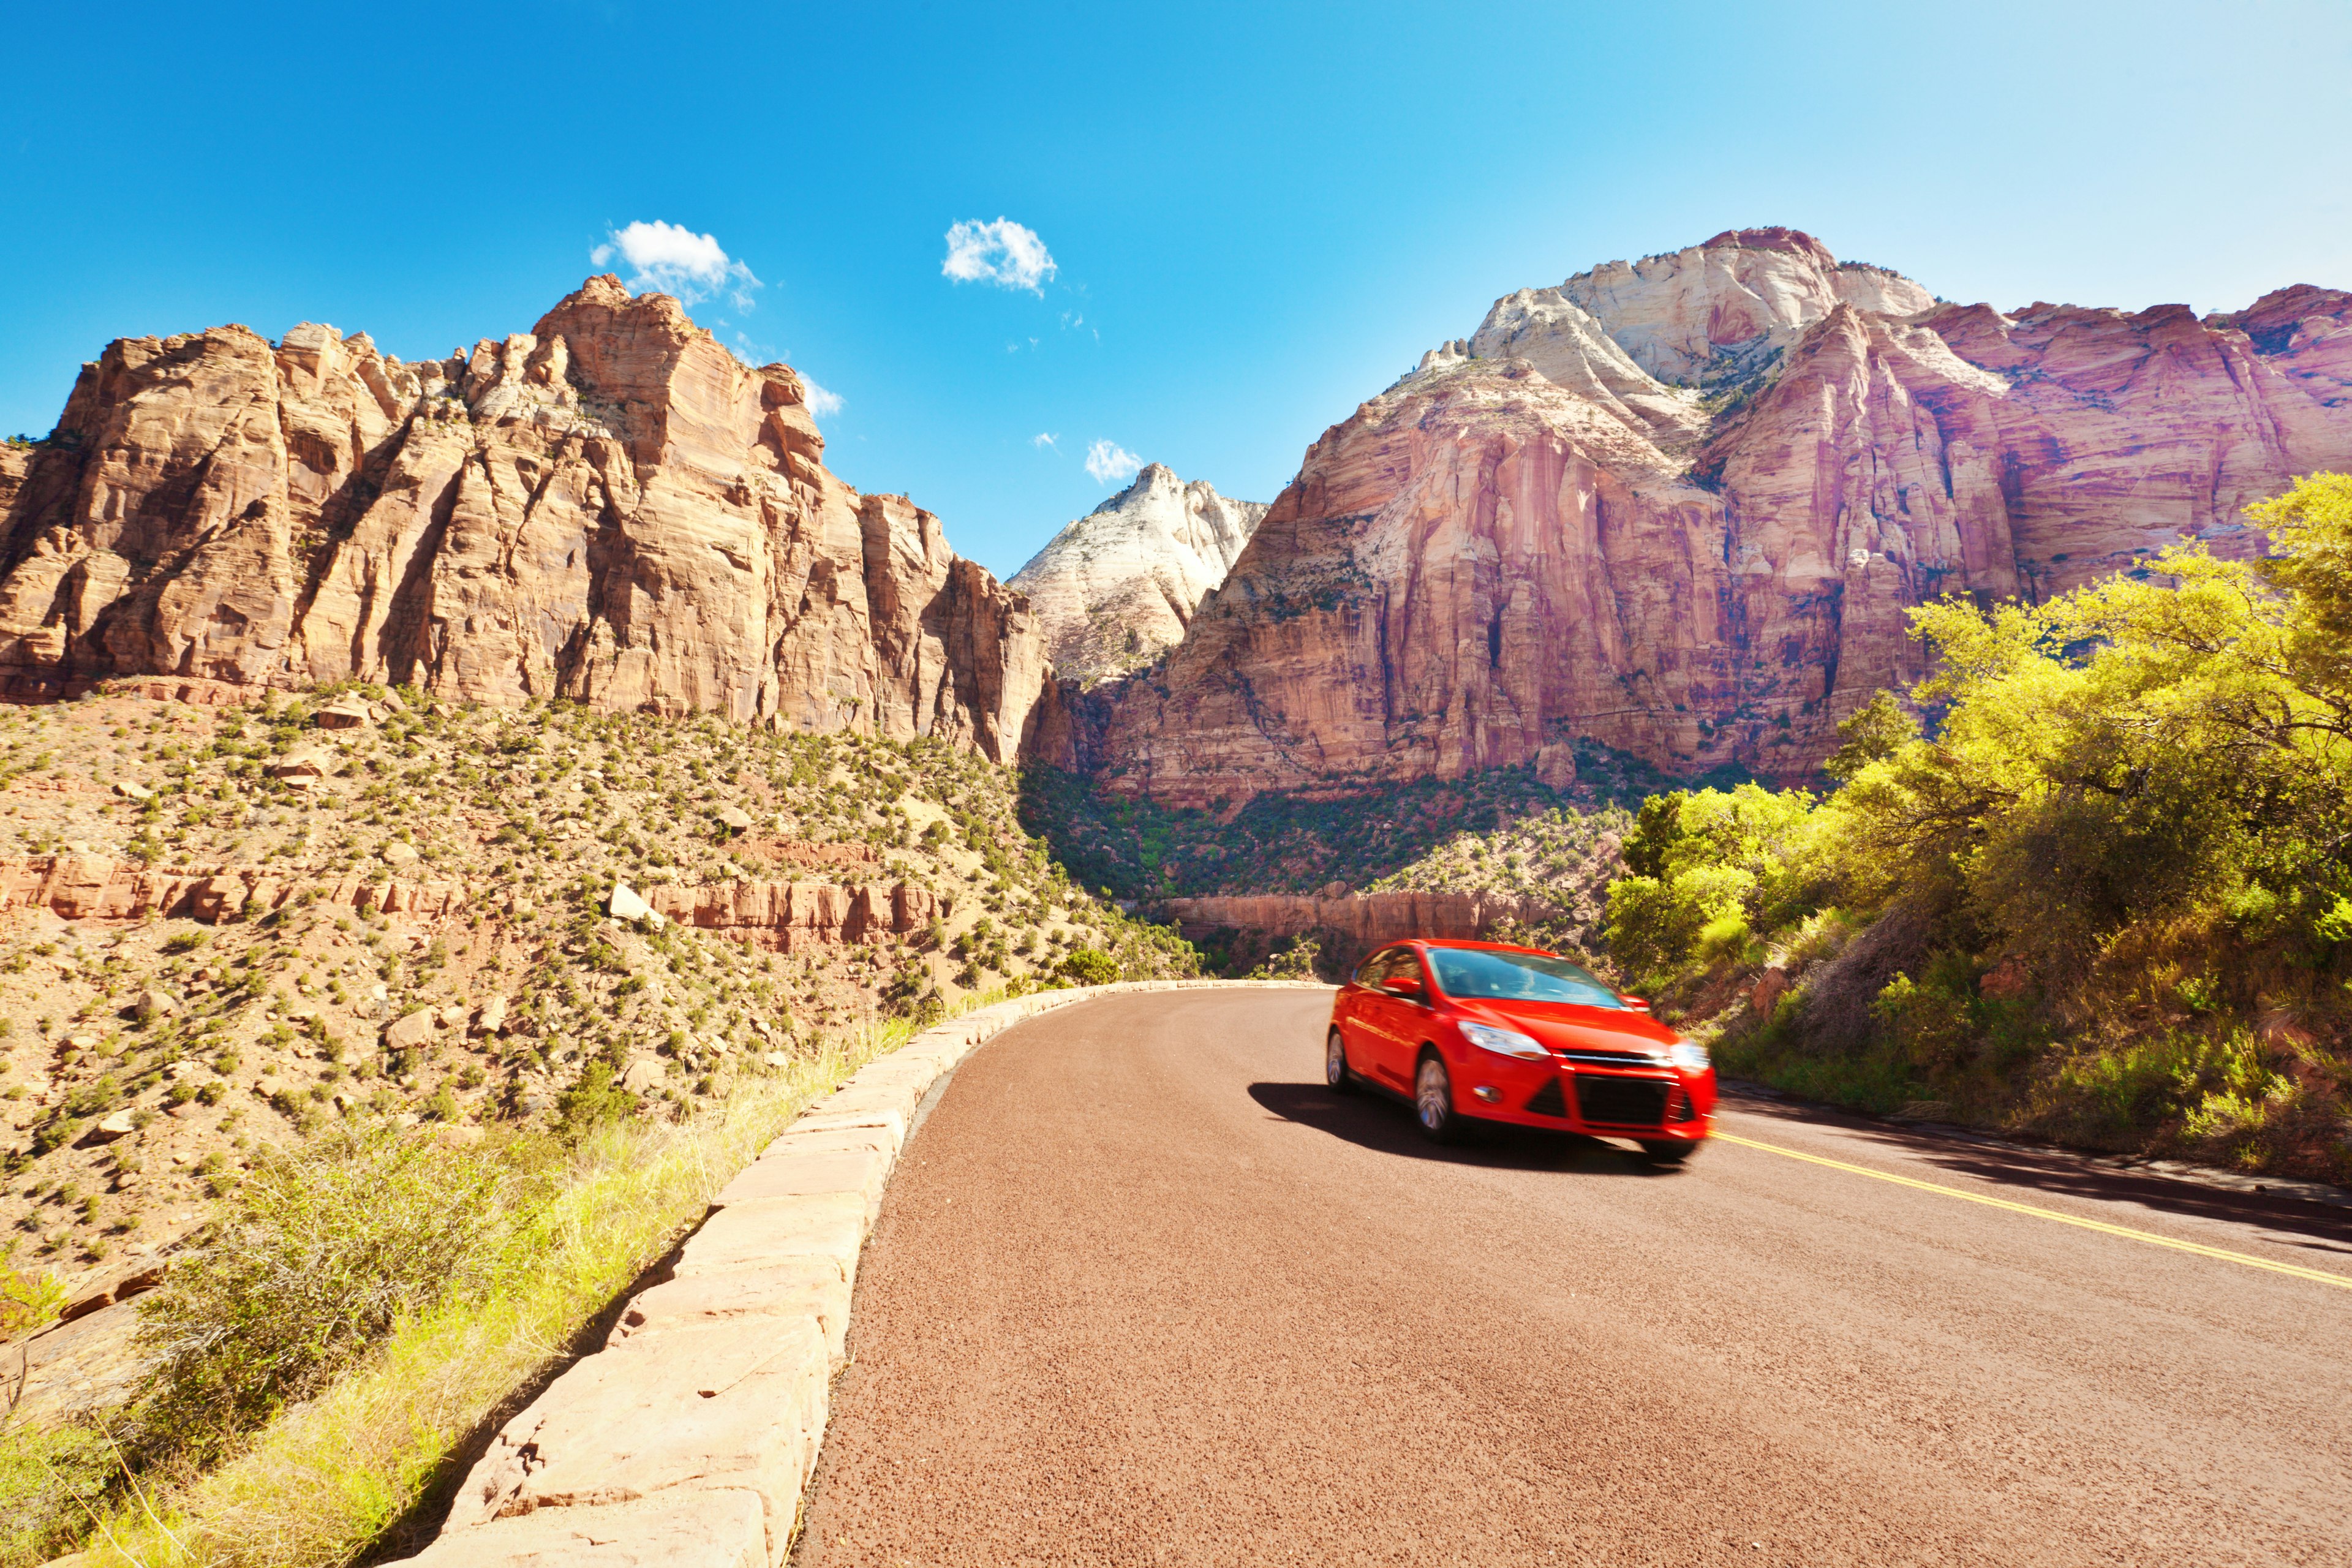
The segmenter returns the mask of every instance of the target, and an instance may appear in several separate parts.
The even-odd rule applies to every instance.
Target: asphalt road
[[[907,1150],[861,1268],[850,1344],[798,1561],[808,1565],[1157,1563],[2352,1564],[2352,1289],[2157,1244],[2159,1237],[2352,1280],[2352,1210],[2112,1173],[2074,1159],[1919,1135],[1760,1100],[1729,1100],[1717,1131],[1774,1148],[1716,1141],[1682,1170],[1654,1170],[1618,1145],[1507,1131],[1452,1151],[1421,1143],[1402,1104],[1332,1096],[1319,1079],[1324,994],[1228,991],[1108,998],[1013,1028],[962,1066]],[[1951,1194],[1987,1196],[2130,1232],[2092,1229]],[[1937,1187],[1933,1192],[1773,1151],[1807,1154]]]

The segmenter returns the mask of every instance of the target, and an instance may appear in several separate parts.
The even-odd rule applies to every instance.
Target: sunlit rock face
[[[1612,262],[1568,279],[1558,292],[1588,313],[1634,363],[1661,381],[1694,386],[1760,369],[1840,302],[1876,314],[1912,315],[1934,307],[1929,292],[1899,274],[1869,264],[1839,262],[1821,242],[1800,231],[1773,227],[1725,232],[1698,246],[1632,262]]]
[[[1084,683],[1143,668],[1181,639],[1202,599],[1220,584],[1268,509],[1265,503],[1224,499],[1206,481],[1184,481],[1161,464],[1144,467],[1127,489],[1062,529],[1011,581],[1010,587],[1027,596],[1058,673]]]
[[[1542,760],[1576,737],[1591,737],[1685,775],[1729,762],[1782,779],[1809,777],[1836,742],[1835,725],[1880,689],[1925,673],[1907,610],[1948,592],[2035,599],[2123,570],[2182,538],[2241,557],[2263,548],[2241,510],[2308,472],[2352,463],[2352,295],[2305,286],[2277,291],[2244,312],[2200,320],[2179,305],[2131,311],[2036,304],[2013,312],[1942,304],[1893,272],[1842,266],[1811,236],[1754,229],[1499,300],[1475,337],[1431,352],[1421,367],[1324,434],[1168,660],[1097,702],[1089,753],[1112,788],[1204,805],[1279,788],[1334,793]]]
[[[937,519],[899,497],[856,494],[828,472],[800,378],[787,366],[742,364],[665,295],[631,296],[616,279],[600,276],[561,302],[528,333],[484,341],[446,359],[406,364],[326,325],[299,325],[275,344],[237,325],[182,336],[118,340],[82,372],[50,441],[0,463],[6,570],[0,577],[0,683],[19,693],[61,690],[105,675],[179,674],[259,686],[361,677],[496,704],[561,696],[606,710],[712,710],[746,723],[942,738],[1003,760],[1056,728],[1043,636],[1016,596],[948,547]]]

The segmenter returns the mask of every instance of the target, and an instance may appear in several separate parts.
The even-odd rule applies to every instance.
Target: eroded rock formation
[[[532,329],[440,360],[406,364],[328,326],[302,324],[275,345],[242,327],[116,342],[83,371],[50,441],[0,456],[0,683],[19,693],[61,690],[102,676],[164,674],[261,686],[362,677],[495,704],[561,695],[606,710],[716,710],[740,721],[944,738],[1006,761],[1056,714],[1042,637],[1019,598],[948,547],[937,519],[899,497],[855,493],[826,470],[801,380],[786,365],[744,366],[664,295],[631,296],[614,278],[595,277]]]
[[[1010,586],[1026,595],[1046,637],[1049,652],[1059,674],[1083,682],[1142,668],[1180,639],[1201,603],[1223,580],[1268,509],[1265,503],[1229,500],[1204,481],[1184,481],[1161,464],[1147,465],[1126,489],[1063,528],[1011,581]]]
[[[1691,250],[1601,269],[1498,301],[1475,339],[1451,344],[1322,437],[1170,659],[1099,705],[1091,746],[1112,787],[1197,805],[1299,786],[1330,793],[1538,760],[1547,746],[1588,735],[1682,773],[1735,761],[1772,777],[1807,776],[1835,742],[1834,725],[1876,690],[1923,673],[1906,612],[1947,591],[2038,598],[2123,569],[2186,537],[2233,556],[2262,550],[2240,511],[2306,471],[2352,466],[2352,294],[2300,286],[2267,296],[2245,312],[2200,321],[2187,308],[1938,307],[1913,283],[1878,269],[1841,267],[1810,237],[1771,229],[1726,235]]]
[[[290,875],[260,866],[149,867],[103,855],[72,853],[0,858],[0,914],[39,910],[68,921],[129,921],[153,918],[187,918],[208,923],[262,915],[308,900],[404,917],[425,923],[478,912],[479,894],[460,881],[399,879],[380,872],[322,878]],[[769,951],[791,953],[845,943],[887,942],[922,931],[949,910],[940,895],[906,882],[846,884],[770,881],[730,881],[716,883],[664,883],[646,889],[642,901],[654,911],[688,926],[719,931]]]
[[[1271,938],[1317,934],[1325,945],[1322,955],[1328,973],[1339,973],[1381,944],[1410,937],[1474,940],[1486,937],[1506,920],[1537,925],[1559,919],[1560,907],[1548,900],[1481,893],[1456,893],[1408,889],[1365,893],[1213,896],[1167,900],[1164,912],[1189,936],[1198,939],[1218,931],[1246,931]]]

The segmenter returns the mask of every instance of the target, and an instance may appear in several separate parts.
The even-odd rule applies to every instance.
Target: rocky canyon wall
[[[2122,570],[2185,538],[2236,557],[2263,549],[2240,510],[2313,469],[2352,468],[2352,294],[2308,287],[2279,290],[2243,312],[2200,320],[2184,306],[2126,311],[2037,304],[2013,312],[1937,304],[1916,285],[1880,268],[1843,266],[1809,236],[1758,229],[1504,298],[1472,340],[1450,343],[1322,437],[1172,654],[1093,705],[1089,752],[1111,788],[1202,806],[1276,788],[1333,793],[1535,761],[1573,736],[1590,736],[1683,775],[1728,763],[1786,780],[1809,776],[1835,743],[1835,725],[1877,690],[1924,672],[1906,613],[1947,592],[2036,599]]]
[[[1412,937],[1469,940],[1484,939],[1507,919],[1536,925],[1559,919],[1560,907],[1547,900],[1477,893],[1454,893],[1409,889],[1370,893],[1219,896],[1170,900],[1161,908],[1188,937],[1198,940],[1220,931],[1247,932],[1272,939],[1316,934],[1327,947],[1322,956],[1327,973],[1339,974],[1382,943]]]
[[[1059,713],[1042,634],[1019,597],[950,549],[936,518],[900,497],[856,494],[829,472],[799,377],[785,365],[745,366],[662,294],[632,297],[615,279],[600,276],[558,304],[529,333],[486,340],[445,360],[406,364],[328,326],[302,324],[274,344],[237,325],[182,336],[119,340],[83,370],[53,436],[37,449],[0,454],[0,690],[20,695],[59,692],[109,675],[171,675],[265,687],[360,677],[499,705],[560,696],[607,710],[720,712],[742,723],[942,738],[1003,762],[1058,734]]]

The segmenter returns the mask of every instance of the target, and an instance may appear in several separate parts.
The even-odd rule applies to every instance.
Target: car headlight
[[[1500,1055],[1528,1060],[1549,1060],[1551,1053],[1533,1037],[1518,1032],[1472,1022],[1464,1022],[1459,1026],[1464,1037],[1476,1047]]]
[[[1671,1048],[1671,1059],[1675,1068],[1693,1072],[1702,1072],[1711,1068],[1711,1056],[1706,1046],[1685,1039],[1677,1039]]]

